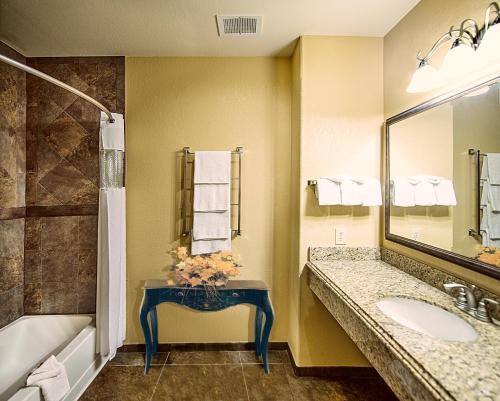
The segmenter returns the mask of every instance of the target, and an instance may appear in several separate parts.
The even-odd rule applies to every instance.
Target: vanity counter
[[[462,400],[473,401],[500,400],[500,328],[479,321],[456,308],[452,297],[420,280],[380,260],[331,260],[308,262],[310,287],[394,391],[402,400]],[[376,304],[379,299],[390,296],[397,296],[422,300],[458,315],[472,325],[478,333],[478,339],[468,342],[460,342],[437,339],[402,326],[383,314]]]

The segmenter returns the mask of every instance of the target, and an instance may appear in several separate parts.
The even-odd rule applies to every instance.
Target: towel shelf
[[[470,156],[474,156],[475,160],[476,176],[476,208],[475,212],[476,216],[476,228],[469,228],[468,231],[469,236],[478,237],[482,237],[481,222],[481,158],[487,155],[482,153],[479,149],[468,149],[468,153]]]
[[[192,170],[190,175],[188,172],[188,166],[195,163],[192,159],[195,153],[190,150],[190,147],[184,147],[181,152],[183,157],[182,164],[181,189],[181,235],[184,237],[190,235],[191,231],[192,220],[190,225],[188,220],[191,216],[188,209],[190,203],[192,205],[193,186],[192,182],[193,178]],[[232,158],[231,163],[236,162],[237,164],[238,177],[231,177],[231,182],[237,183],[237,186],[231,186],[231,193],[235,188],[237,191],[237,202],[231,202],[230,207],[237,207],[237,220],[236,227],[232,228],[232,234],[235,236],[241,236],[241,207],[242,187],[241,180],[243,147],[237,147],[231,154]]]

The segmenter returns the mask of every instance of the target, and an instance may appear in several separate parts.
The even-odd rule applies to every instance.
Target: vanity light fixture
[[[417,57],[419,64],[407,88],[407,93],[415,93],[424,92],[461,81],[465,78],[478,78],[478,74],[485,74],[500,69],[500,8],[497,2],[492,2],[486,10],[484,26],[480,29],[477,23],[471,19],[464,20],[458,29],[453,27],[436,41],[427,54],[423,57],[418,52]],[[448,51],[439,70],[429,64],[429,61],[437,51],[452,40],[452,46]]]

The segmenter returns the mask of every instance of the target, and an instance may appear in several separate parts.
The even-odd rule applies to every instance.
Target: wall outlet
[[[347,243],[346,229],[337,228],[335,230],[335,244],[338,245],[346,245]]]

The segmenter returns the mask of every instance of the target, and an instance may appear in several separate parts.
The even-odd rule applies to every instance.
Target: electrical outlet
[[[338,245],[346,245],[347,243],[346,233],[345,229],[337,228],[335,230],[335,244]]]

